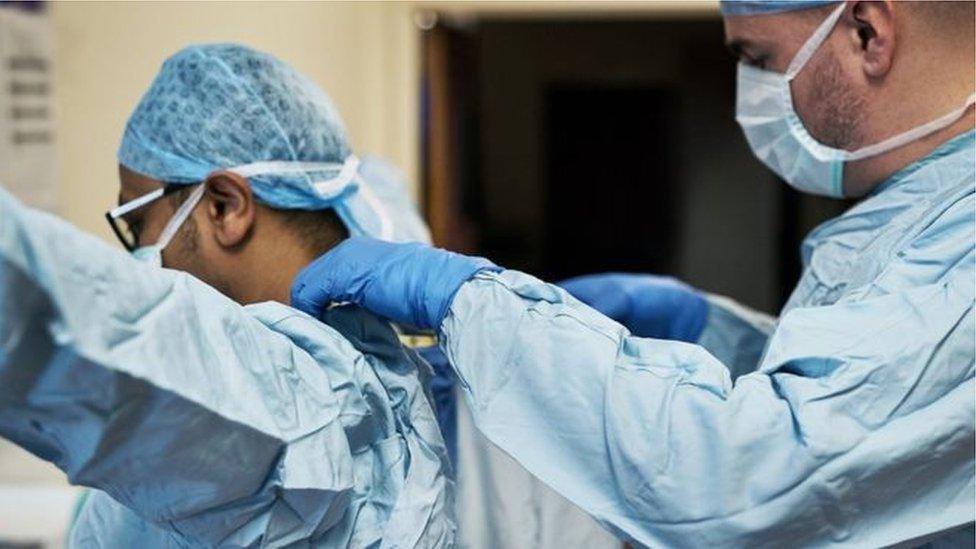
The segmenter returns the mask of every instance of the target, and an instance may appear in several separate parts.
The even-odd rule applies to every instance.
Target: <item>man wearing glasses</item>
[[[284,305],[290,284],[299,267],[350,233],[402,240],[416,239],[423,226],[409,208],[396,207],[408,200],[385,165],[353,156],[331,102],[318,88],[278,60],[238,45],[189,47],[169,59],[129,120],[120,150],[121,205],[106,214],[115,232],[140,263],[48,215],[25,208],[0,189],[0,434],[61,468],[73,483],[96,488],[83,504],[71,533],[71,545],[103,547],[253,545],[369,546],[384,543],[422,547],[450,545],[454,537],[453,492],[446,453],[422,385],[420,360],[401,346],[391,326],[354,307],[335,307],[322,324]]]

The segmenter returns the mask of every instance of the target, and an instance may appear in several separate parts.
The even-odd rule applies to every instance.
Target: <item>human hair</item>
[[[275,214],[281,218],[286,226],[296,234],[303,246],[315,256],[323,254],[350,236],[348,230],[337,214],[334,209],[312,210],[274,210]]]

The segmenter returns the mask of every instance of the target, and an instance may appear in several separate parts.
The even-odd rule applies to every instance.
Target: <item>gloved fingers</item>
[[[319,315],[330,302],[352,302],[389,319],[423,328],[435,328],[439,326],[458,288],[479,271],[501,269],[483,258],[469,257],[417,243],[393,243],[365,237],[351,237],[305,267],[293,282],[291,296],[293,306],[310,314]]]
[[[296,277],[291,287],[291,305],[317,318],[332,301],[347,301],[348,297],[344,290],[350,284],[343,284],[342,280],[335,280],[351,273],[351,259],[347,257],[352,251],[363,246],[357,240],[351,238],[344,241],[328,252],[316,259],[302,270]]]
[[[582,276],[563,280],[556,283],[556,285],[562,288],[579,300],[591,306],[598,300],[603,291],[604,284],[600,283],[594,284],[594,280],[589,276]]]
[[[556,284],[579,300],[597,309],[603,311],[598,305],[606,301],[608,296],[624,294],[626,289],[624,282],[626,274],[618,273],[602,273],[574,277],[557,282]]]
[[[323,311],[332,300],[328,290],[328,286],[310,282],[296,280],[291,291],[291,306],[308,314],[316,318],[320,318]]]
[[[674,277],[635,273],[604,273],[571,278],[558,283],[570,294],[608,317],[622,323],[636,336],[696,341],[704,327],[707,314],[707,303],[697,290]]]

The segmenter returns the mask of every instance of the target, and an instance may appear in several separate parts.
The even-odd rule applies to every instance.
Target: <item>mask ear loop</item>
[[[167,246],[182,225],[202,198],[205,190],[205,184],[201,183],[190,195],[187,199],[177,210],[173,216],[164,228],[155,246],[161,251]]]
[[[271,174],[291,174],[315,171],[329,171],[343,168],[345,163],[325,162],[307,162],[285,161],[265,161],[241,165],[230,168],[226,170],[247,178],[260,175]],[[350,155],[345,162],[349,162],[351,157]]]
[[[354,155],[349,155],[343,163],[340,172],[334,177],[330,179],[321,181],[316,181],[312,183],[314,188],[321,196],[326,197],[333,196],[346,188],[349,184],[355,180],[361,161]]]
[[[388,241],[392,241],[393,237],[393,224],[388,213],[386,208],[373,192],[368,183],[357,173],[354,177],[358,183],[357,192],[361,193],[362,197],[368,206],[373,210],[380,222],[379,234],[377,238]]]
[[[327,162],[268,161],[247,164],[233,167],[226,170],[246,178],[270,174],[280,175],[289,174],[307,174],[311,172],[332,172],[338,169],[339,173],[335,176],[327,180],[309,181],[310,184],[320,196],[327,198],[335,195],[342,191],[352,182],[360,164],[359,158],[354,155],[348,155],[343,163]]]
[[[850,161],[863,159],[896,149],[946,127],[954,123],[965,115],[968,110],[976,103],[976,93],[970,95],[961,107],[923,125],[893,136],[878,143],[864,147],[860,149],[846,153],[845,160]]]
[[[378,238],[385,240],[393,240],[393,223],[383,203],[378,199],[369,186],[368,182],[362,179],[358,172],[361,162],[356,156],[350,155],[344,163],[342,169],[338,175],[331,179],[314,183],[315,190],[324,196],[334,195],[345,188],[351,183],[356,183],[356,191],[373,211],[380,223]]]
[[[785,74],[786,80],[791,81],[799,73],[817,50],[823,44],[838,22],[846,7],[846,2],[842,2],[821,24],[800,49],[789,64]]]
[[[351,183],[356,183],[356,192],[360,193],[367,205],[373,210],[380,222],[379,238],[390,241],[393,237],[393,223],[385,207],[358,173],[361,162],[357,156],[349,155],[344,161],[338,174],[330,179],[310,182],[320,196],[328,198],[337,195],[348,187]],[[333,170],[341,165],[332,163],[293,162],[277,161],[271,162],[261,162],[234,167],[228,170],[244,177],[248,177],[272,173],[278,174]]]

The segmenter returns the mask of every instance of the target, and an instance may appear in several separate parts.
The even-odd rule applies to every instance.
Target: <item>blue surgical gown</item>
[[[901,170],[851,210],[813,230],[802,246],[803,276],[779,318],[774,321],[714,297],[702,345],[638,338],[558,288],[519,272],[481,273],[460,288],[441,327],[442,344],[457,372],[478,429],[526,468],[621,537],[652,547],[882,546],[950,530],[974,521],[974,399],[974,184],[974,135],[971,131],[944,144],[926,158]]]
[[[453,492],[448,459],[421,378],[425,364],[400,345],[392,327],[355,307],[330,309],[321,323],[282,304],[264,303],[242,308],[190,275],[146,266],[48,215],[25,208],[0,188],[0,434],[63,469],[71,482],[97,488],[83,505],[71,534],[71,545],[87,547],[186,547],[190,546],[441,547],[454,540]]]

